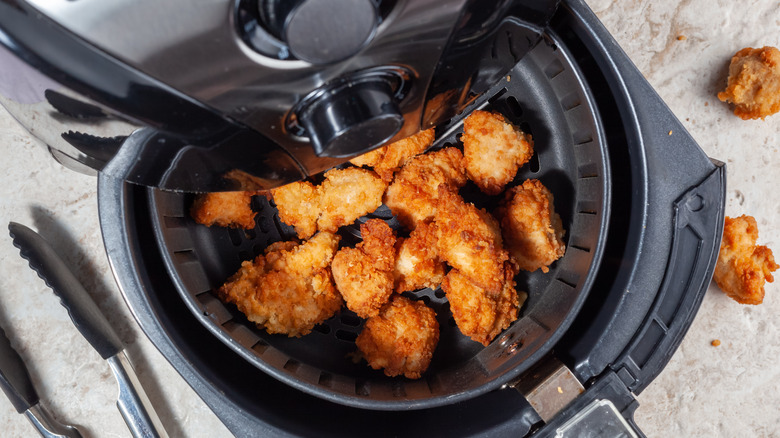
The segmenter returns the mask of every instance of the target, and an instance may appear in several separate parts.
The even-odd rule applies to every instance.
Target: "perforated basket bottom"
[[[404,409],[435,406],[471,397],[500,386],[546,352],[581,304],[596,271],[606,226],[608,183],[605,146],[596,111],[570,56],[560,47],[542,44],[520,62],[511,73],[474,106],[498,111],[535,138],[535,155],[531,162],[522,167],[511,186],[530,178],[538,178],[554,193],[556,211],[560,214],[566,231],[567,252],[546,274],[521,272],[516,278],[518,290],[529,293],[518,320],[487,348],[463,336],[456,327],[443,292],[426,289],[405,295],[422,300],[436,311],[442,333],[431,366],[420,381],[388,377],[355,359],[355,341],[364,321],[345,308],[301,339],[269,334],[253,326],[233,305],[224,305],[213,293],[245,261],[261,253],[269,243],[295,238],[292,228],[280,222],[273,204],[260,195],[253,199],[253,208],[258,212],[256,228],[248,231],[199,226],[188,217],[191,196],[152,190],[150,199],[155,231],[168,271],[189,308],[211,332],[255,366],[294,387],[333,401],[365,408]],[[457,146],[462,120],[437,128],[437,141],[434,147]],[[471,182],[460,191],[464,198],[491,212],[501,197],[485,198]],[[359,241],[358,226],[341,228],[342,246],[352,246]],[[373,217],[383,218],[396,228],[398,224],[384,205],[358,223]]]

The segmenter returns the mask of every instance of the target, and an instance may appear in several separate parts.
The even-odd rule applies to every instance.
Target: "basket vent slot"
[[[371,393],[370,383],[364,380],[357,380],[355,387],[355,394],[359,396],[368,397]]]
[[[335,335],[337,339],[344,341],[350,342],[354,342],[357,338],[357,334],[351,331],[338,329],[340,330],[336,330]]]
[[[553,79],[557,76],[564,71],[564,67],[559,59],[555,59],[544,68],[544,73],[549,79]]]

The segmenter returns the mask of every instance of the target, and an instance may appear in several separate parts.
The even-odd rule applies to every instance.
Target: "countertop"
[[[729,216],[749,214],[757,218],[761,243],[780,252],[780,153],[780,114],[757,121],[744,121],[734,116],[730,108],[715,97],[724,86],[729,59],[740,47],[780,46],[780,2],[773,0],[734,1],[690,0],[591,0],[587,1],[626,52],[707,154],[727,163],[728,187],[726,211]],[[637,397],[640,404],[635,420],[649,437],[758,437],[779,436],[780,414],[780,289],[777,284],[767,284],[765,302],[757,306],[738,305],[713,285],[708,290],[693,325],[664,371]],[[128,354],[171,436],[230,437],[230,433],[139,330],[112,277],[102,242],[97,213],[96,179],[63,168],[0,107],[0,224],[17,221],[39,230],[69,261],[128,346]],[[130,434],[115,406],[116,384],[108,366],[74,328],[64,308],[13,247],[7,233],[0,233],[0,323],[27,364],[42,401],[59,420],[79,426],[86,437],[126,437]],[[36,436],[31,425],[0,395],[0,423],[5,437]]]

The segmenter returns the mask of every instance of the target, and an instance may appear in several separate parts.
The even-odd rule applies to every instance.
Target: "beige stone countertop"
[[[740,47],[780,46],[780,3],[776,0],[729,1],[717,0],[591,0],[587,1],[626,52],[707,154],[728,164],[727,216],[750,214],[758,220],[761,243],[780,252],[780,114],[762,121],[743,121],[715,96],[725,85],[729,59]],[[711,286],[689,331],[666,368],[638,397],[637,423],[649,437],[780,437],[780,291],[777,284],[768,284],[763,305],[743,306],[725,296],[717,287]],[[171,436],[224,437],[231,434],[142,333],[122,299],[109,268],[98,223],[96,179],[63,168],[0,107],[0,227],[13,220],[42,231],[64,254],[128,346],[128,354]],[[129,432],[115,406],[116,385],[109,368],[73,326],[60,302],[20,257],[4,230],[0,235],[0,323],[27,364],[42,401],[62,421],[80,426],[86,437],[129,437]],[[25,417],[17,413],[5,397],[0,395],[0,436],[25,437],[37,435]],[[717,338],[722,343],[716,347],[710,343]]]

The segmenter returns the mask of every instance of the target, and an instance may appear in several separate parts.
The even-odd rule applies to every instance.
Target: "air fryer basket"
[[[430,367],[421,380],[388,377],[349,357],[356,351],[354,340],[362,327],[362,320],[345,308],[302,339],[270,334],[253,326],[233,305],[223,305],[214,292],[245,261],[261,253],[270,242],[294,238],[292,229],[279,221],[274,205],[260,195],[253,199],[253,208],[258,212],[256,228],[248,231],[200,226],[189,217],[190,195],[150,189],[150,207],[155,234],[169,275],[195,317],[214,335],[256,367],[295,388],[337,403],[363,408],[391,410],[428,408],[467,399],[497,388],[519,375],[548,352],[568,327],[584,301],[598,269],[608,221],[610,184],[604,138],[595,104],[570,54],[550,39],[536,47],[510,73],[471,107],[496,110],[534,136],[535,158],[520,170],[513,185],[530,178],[538,178],[554,193],[556,210],[561,215],[566,233],[567,252],[546,274],[521,272],[516,279],[518,290],[529,294],[517,321],[486,348],[468,339],[456,328],[442,291],[426,289],[407,295],[424,301],[436,311],[441,329],[440,341]],[[437,147],[457,145],[462,118],[437,128]],[[491,211],[495,202],[484,202],[475,186],[467,185],[461,192],[466,199]],[[355,226],[342,229],[342,245],[354,245],[359,233]],[[389,210],[383,206],[371,215],[394,222]]]

